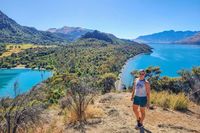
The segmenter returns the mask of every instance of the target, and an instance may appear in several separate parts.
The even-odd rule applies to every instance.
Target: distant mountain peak
[[[191,37],[197,33],[197,31],[179,31],[171,30],[167,30],[165,31],[164,31],[148,35],[139,36],[139,37],[135,39],[135,41],[145,43],[175,43],[186,38]]]
[[[48,31],[52,33],[54,33],[67,39],[71,41],[73,41],[79,38],[83,35],[88,32],[93,31],[93,30],[88,29],[80,27],[74,27],[64,26],[60,28],[51,28],[46,31]]]
[[[72,27],[68,26],[64,26],[60,28],[50,28],[46,31],[52,32],[59,33],[69,34],[68,33],[77,31],[78,30],[83,30],[84,32],[84,30],[88,31],[92,31],[92,30],[80,27]]]

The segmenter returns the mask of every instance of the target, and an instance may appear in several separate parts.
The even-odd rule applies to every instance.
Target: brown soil
[[[152,110],[146,110],[146,117],[144,123],[144,127],[140,130],[135,129],[136,120],[132,110],[132,103],[130,100],[131,93],[123,92],[121,93],[110,93],[100,96],[96,98],[95,105],[103,110],[104,114],[100,118],[96,118],[88,120],[88,124],[84,126],[85,133],[136,133],[141,132],[139,133],[145,132],[150,133],[148,132],[157,133],[200,133],[200,107],[194,104],[190,105],[189,110],[184,112],[175,111],[169,110],[163,110],[162,108],[158,107]],[[55,128],[50,132],[55,132],[55,131],[59,132],[70,133],[76,133],[80,132],[79,127],[78,129],[74,127],[68,128],[63,123],[63,121],[56,111],[52,112],[51,110],[51,118],[54,118],[53,122],[55,122],[54,126]],[[49,127],[53,128],[52,126],[48,126]]]

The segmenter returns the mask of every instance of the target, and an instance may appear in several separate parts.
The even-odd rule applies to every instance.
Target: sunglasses
[[[140,73],[140,75],[145,75],[145,73]]]

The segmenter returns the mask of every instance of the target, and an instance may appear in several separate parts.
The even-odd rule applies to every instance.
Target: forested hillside
[[[49,32],[44,31],[40,31],[32,27],[22,26],[7,16],[2,12],[0,10],[0,43],[24,43],[41,44],[66,44],[68,41],[64,38]]]

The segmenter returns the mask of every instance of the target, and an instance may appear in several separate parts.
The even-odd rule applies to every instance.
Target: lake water
[[[29,90],[34,86],[52,76],[52,72],[50,71],[39,70],[23,69],[0,69],[0,97],[5,97],[7,96],[14,97],[14,83],[19,89],[21,94]]]
[[[166,76],[175,77],[180,76],[176,73],[181,69],[190,69],[195,66],[200,66],[200,45],[190,45],[172,44],[148,44],[153,48],[153,52],[154,53],[148,54],[139,55],[133,58],[128,60],[127,63],[122,70],[121,77],[121,81],[126,87],[130,86],[133,82],[133,76],[130,74],[133,70],[138,69],[144,69],[148,67],[149,66],[159,66],[161,70],[162,71],[161,76]]]

